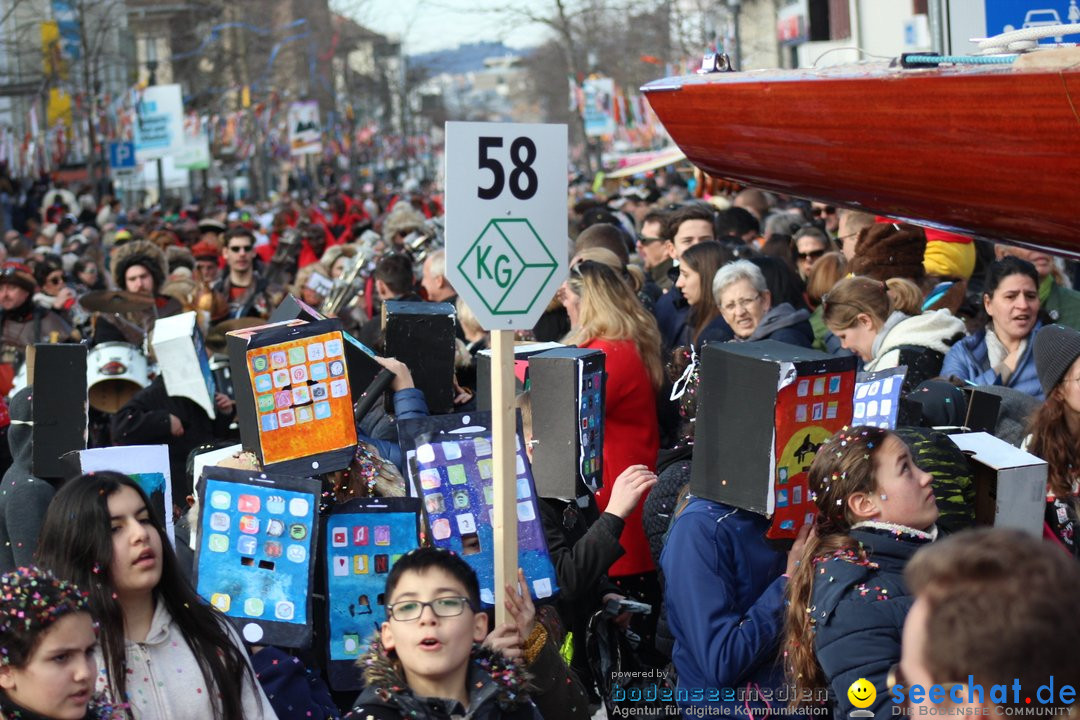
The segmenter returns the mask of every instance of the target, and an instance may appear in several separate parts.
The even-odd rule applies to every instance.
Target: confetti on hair
[[[33,567],[23,567],[0,576],[0,646],[7,648],[7,637],[27,634],[36,635],[44,631],[63,616],[75,612],[90,612],[87,597],[72,583],[55,577],[51,572]],[[0,665],[9,665],[13,660],[5,651],[0,659]]]

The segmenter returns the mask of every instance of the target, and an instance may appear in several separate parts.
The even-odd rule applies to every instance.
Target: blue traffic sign
[[[1080,22],[1080,6],[1076,0],[985,0],[987,36],[1023,29],[1045,27]],[[1064,36],[1051,36],[1040,41],[1045,43],[1064,42]]]
[[[135,152],[134,143],[129,141],[117,141],[109,143],[109,163],[111,168],[115,170],[134,170],[136,166]]]

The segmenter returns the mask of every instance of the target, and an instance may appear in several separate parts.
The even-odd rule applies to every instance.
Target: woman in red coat
[[[595,496],[598,506],[603,512],[616,477],[628,466],[642,463],[654,472],[659,448],[659,435],[655,398],[662,379],[659,330],[652,315],[645,310],[630,287],[614,270],[598,262],[585,260],[575,265],[561,291],[563,304],[570,318],[572,329],[562,342],[604,351],[607,380],[604,420],[603,487]],[[655,572],[642,522],[643,496],[636,509],[627,518],[619,541],[626,553],[612,565],[607,574],[629,594],[636,595],[653,604],[657,612],[659,595]]]

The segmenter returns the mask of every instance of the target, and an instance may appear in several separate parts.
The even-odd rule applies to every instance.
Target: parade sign
[[[136,157],[139,163],[176,154],[183,148],[183,104],[180,84],[150,86],[144,89],[136,107],[136,120],[134,124],[134,137]]]
[[[291,104],[288,113],[288,123],[291,155],[298,155],[319,153],[323,150],[321,140],[322,134],[318,103],[314,101],[299,101]]]
[[[565,125],[533,124],[446,123],[446,272],[450,282],[487,330],[532,328],[567,274],[568,240],[565,219],[567,195],[567,130]]]

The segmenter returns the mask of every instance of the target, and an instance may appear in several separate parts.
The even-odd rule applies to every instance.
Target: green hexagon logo
[[[528,313],[538,299],[544,287],[558,267],[557,262],[527,219],[494,219],[489,222],[457,266],[468,283],[491,313],[497,315],[519,315]]]

